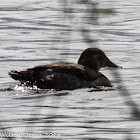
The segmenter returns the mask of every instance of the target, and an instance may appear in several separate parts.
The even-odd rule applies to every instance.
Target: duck
[[[99,71],[101,68],[106,67],[118,68],[120,67],[111,61],[109,59],[102,50],[101,50],[97,48],[88,48],[82,52],[79,59],[77,65],[76,63],[66,62],[62,61],[44,65],[40,65],[20,71],[12,70],[8,73],[14,80],[18,80],[22,83],[27,83],[27,84],[32,86],[34,85],[41,89],[50,89],[67,90],[71,90],[81,88],[89,88],[94,87],[92,88],[103,87],[112,87],[111,83],[107,77]]]

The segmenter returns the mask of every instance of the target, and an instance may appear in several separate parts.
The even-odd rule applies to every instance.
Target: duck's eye
[[[105,67],[106,65],[104,57],[102,55],[98,55],[97,57],[101,67]]]

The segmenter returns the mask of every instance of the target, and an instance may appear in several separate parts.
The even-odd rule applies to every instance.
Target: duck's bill
[[[115,64],[109,60],[106,66],[114,68],[123,68]]]

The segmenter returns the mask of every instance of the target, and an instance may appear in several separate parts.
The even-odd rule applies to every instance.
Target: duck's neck
[[[89,68],[93,70],[98,74],[98,73],[100,69],[100,63],[97,62],[99,61],[91,61],[91,59],[79,59],[78,64],[80,64]]]
[[[97,51],[94,52],[89,49],[88,49],[82,53],[78,61],[78,64],[80,64],[87,67],[92,69],[93,70],[98,74],[99,70],[102,68],[103,64],[102,65],[103,60],[103,56],[104,56],[103,52],[100,52],[100,53]]]

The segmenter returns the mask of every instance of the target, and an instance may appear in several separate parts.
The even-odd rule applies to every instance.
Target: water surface
[[[139,50],[140,42],[140,13],[140,4],[139,0],[129,0],[125,1],[115,0],[103,0],[99,1],[98,9],[102,9],[97,12],[92,10],[92,4],[87,5],[83,4],[79,1],[76,2],[72,1],[67,4],[60,0],[26,0],[22,1],[14,0],[1,1],[0,10],[0,86],[0,118],[1,134],[6,133],[7,135],[14,134],[19,138],[16,139],[32,139],[37,138],[42,139],[46,138],[55,139],[78,139],[123,140],[130,137],[134,138],[136,140],[140,139],[140,124],[138,120],[132,116],[131,111],[132,107],[127,104],[130,99],[120,95],[119,85],[120,85],[127,89],[133,100],[139,107],[140,95],[139,96],[140,82],[139,70],[140,68],[140,48]],[[101,70],[110,80],[113,85],[113,90],[95,91],[91,89],[80,89],[69,91],[41,90],[29,89],[24,86],[16,86],[21,84],[8,76],[8,72],[12,69],[21,70],[40,64],[46,64],[57,61],[67,61],[77,63],[79,57],[82,51],[89,47],[96,47],[102,49],[113,62],[123,67],[124,68],[117,71],[120,75],[121,79],[115,74],[115,70],[106,68]],[[102,12],[109,8],[109,12]]]

